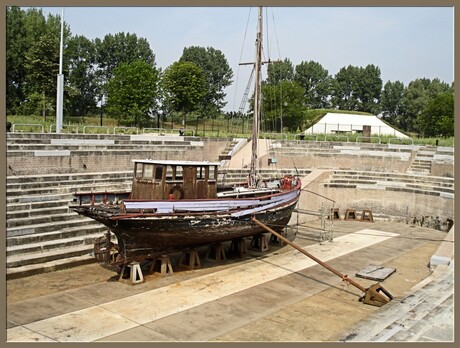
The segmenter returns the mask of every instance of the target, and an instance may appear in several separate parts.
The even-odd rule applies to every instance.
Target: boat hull
[[[110,211],[101,210],[96,207],[86,206],[72,207],[79,214],[87,216],[104,224],[110,231],[116,235],[118,242],[119,256],[116,262],[125,263],[136,261],[141,261],[148,258],[154,258],[164,254],[235,239],[249,237],[267,232],[265,230],[252,222],[251,218],[255,217],[266,225],[278,232],[282,231],[289,222],[294,208],[298,200],[298,195],[290,201],[263,211],[252,212],[242,215],[235,216],[227,212],[223,213],[206,213],[158,214],[131,216],[124,216],[114,210]]]

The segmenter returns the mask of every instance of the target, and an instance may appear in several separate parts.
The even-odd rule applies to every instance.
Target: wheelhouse
[[[131,199],[144,199],[148,200],[163,199],[188,199],[215,198],[217,193],[217,179],[219,162],[196,161],[150,160],[133,160],[134,164],[134,172]]]

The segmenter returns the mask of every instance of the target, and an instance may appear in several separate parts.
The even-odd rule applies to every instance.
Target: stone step
[[[62,221],[60,220],[49,223],[29,224],[29,225],[7,228],[7,238],[19,236],[31,235],[57,231],[62,231],[68,228],[78,227],[83,228],[94,223],[94,220],[89,219],[87,220],[79,219],[77,214],[74,212],[75,216],[73,218],[66,221]]]
[[[27,196],[49,194],[69,193],[80,192],[94,192],[115,191],[119,190],[128,191],[131,189],[131,182],[122,183],[118,184],[113,184],[109,183],[97,183],[77,186],[73,187],[69,186],[58,186],[58,187],[50,185],[43,187],[39,188],[21,189],[7,190],[6,195],[8,197]]]
[[[16,210],[12,211],[7,211],[6,217],[7,219],[7,224],[11,220],[21,219],[42,216],[49,216],[56,215],[65,214],[69,212],[68,204],[62,204],[65,202],[59,202],[58,201],[59,205],[52,207],[42,207],[31,209]]]
[[[93,251],[93,245],[78,245],[54,250],[50,250],[45,252],[29,254],[25,255],[13,255],[7,258],[7,269],[24,266],[36,264],[40,264],[52,261],[60,260],[73,257],[80,256],[86,256],[90,255]]]
[[[133,172],[131,171],[104,172],[86,173],[76,173],[54,174],[32,175],[13,176],[9,176],[6,178],[7,184],[19,183],[30,182],[54,182],[67,181],[78,180],[109,179],[132,176]]]
[[[68,257],[51,261],[38,263],[39,264],[32,264],[11,268],[7,268],[6,273],[6,278],[7,280],[20,278],[48,272],[52,272],[56,271],[70,268],[86,264],[95,263],[96,261],[95,257],[88,253],[80,256]],[[79,276],[77,273],[75,276]]]
[[[62,222],[66,222],[72,220],[78,219],[80,217],[76,213],[72,212],[71,213],[55,214],[43,215],[45,214],[35,216],[31,216],[24,218],[7,219],[6,225],[8,232],[12,230],[10,229],[24,226],[36,225],[49,224],[55,222],[61,221]]]
[[[453,266],[451,265],[449,270],[440,277],[436,275],[436,271],[430,276],[420,283],[413,287],[410,291],[400,298],[395,298],[380,309],[379,312],[367,319],[365,325],[357,326],[353,336],[348,339],[343,339],[347,342],[387,342],[396,341],[398,333],[407,333],[411,331],[416,331],[420,332],[420,328],[413,330],[415,326],[422,322],[420,318],[428,312],[433,313],[433,310],[447,301],[453,294]],[[407,338],[402,341],[410,341]]]
[[[62,145],[54,144],[35,144],[7,145],[7,152],[16,152],[21,151],[25,152],[34,151],[50,151],[59,150],[80,151],[97,151],[130,150],[144,150],[148,151],[150,150],[167,149],[171,148],[197,146],[196,144],[192,145],[191,142],[173,142],[169,143],[157,142],[151,143],[147,142],[141,143],[130,142],[125,144],[115,144],[111,145],[99,144]]]
[[[91,219],[85,217],[81,217],[81,221],[75,225],[56,230],[33,234],[11,236],[11,237],[6,238],[6,247],[23,246],[30,244],[41,243],[78,237],[79,238],[83,238],[88,235],[98,234],[102,235],[108,229],[105,226]]]
[[[98,185],[106,185],[108,184],[112,186],[114,184],[131,184],[132,180],[132,177],[126,176],[127,177],[103,178],[83,179],[71,180],[49,181],[35,182],[13,183],[7,183],[7,192],[9,191],[26,190],[46,188],[56,188],[69,187],[74,188],[79,186]]]
[[[26,259],[30,255],[50,251],[54,249],[57,249],[81,245],[85,246],[86,249],[87,245],[93,245],[94,239],[99,237],[103,234],[99,233],[92,234],[87,234],[83,236],[71,237],[60,239],[56,239],[47,241],[43,241],[36,243],[31,243],[20,245],[9,246],[6,251],[8,258],[14,255],[23,255]]]
[[[7,218],[9,213],[22,212],[32,210],[51,209],[60,207],[67,206],[69,201],[67,200],[55,200],[53,201],[41,202],[19,203],[15,203],[7,204],[6,206]]]

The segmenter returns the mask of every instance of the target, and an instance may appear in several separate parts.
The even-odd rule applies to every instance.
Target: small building
[[[304,134],[331,134],[354,133],[363,133],[363,126],[371,126],[371,135],[388,135],[400,138],[409,138],[408,136],[399,131],[395,128],[387,124],[374,115],[351,114],[337,113],[328,113],[319,120],[319,121],[305,131]]]

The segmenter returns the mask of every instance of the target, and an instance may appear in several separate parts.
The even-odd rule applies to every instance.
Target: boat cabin
[[[176,200],[181,199],[196,199],[215,198],[217,191],[217,179],[219,162],[195,161],[155,160],[133,160],[134,164],[134,170],[131,199],[159,200],[164,199]]]

